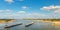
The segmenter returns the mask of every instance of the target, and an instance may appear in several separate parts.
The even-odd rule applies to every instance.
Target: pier
[[[32,25],[33,24],[35,23],[33,22],[30,23],[24,26],[27,27],[28,27]]]
[[[8,29],[16,26],[22,25],[22,23],[13,25],[9,26],[7,24],[4,28],[4,30],[10,30]]]

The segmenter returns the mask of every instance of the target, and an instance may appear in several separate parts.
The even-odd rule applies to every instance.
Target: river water
[[[24,23],[21,25],[9,28],[9,30],[60,30],[60,26],[52,26],[52,23],[50,22],[43,22],[40,20],[17,20],[14,22],[9,22],[8,25],[18,24],[19,23]],[[4,25],[7,25],[5,24],[0,24],[0,30],[5,30],[4,27]],[[31,22],[35,22],[35,23],[28,27],[25,27],[25,25],[31,23]],[[1,29],[2,28],[4,29]]]

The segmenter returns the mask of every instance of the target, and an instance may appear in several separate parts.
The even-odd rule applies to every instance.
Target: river
[[[43,22],[40,20],[17,20],[14,22],[9,22],[8,25],[9,25],[20,23],[24,23],[21,25],[9,28],[9,30],[60,30],[60,26],[52,26],[52,23],[50,22]],[[35,22],[35,23],[28,27],[25,27],[25,25],[31,23],[31,22]],[[0,28],[2,30],[1,28],[3,28],[5,24],[0,24]],[[4,30],[6,29],[2,29]]]

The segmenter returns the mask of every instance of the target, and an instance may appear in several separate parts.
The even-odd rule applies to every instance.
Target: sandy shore
[[[60,26],[60,21],[46,21],[42,20],[42,22],[48,22],[52,23],[53,26]]]
[[[4,20],[0,20],[0,24],[3,24],[7,22]],[[10,22],[15,22],[15,20],[10,20],[12,21],[7,21]]]

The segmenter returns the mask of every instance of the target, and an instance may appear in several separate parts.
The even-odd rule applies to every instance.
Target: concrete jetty
[[[24,26],[27,27],[28,27],[32,25],[33,24],[35,23],[33,22],[30,23]]]
[[[22,23],[18,24],[17,24],[9,26],[5,25],[7,26],[4,28],[9,28],[14,27],[20,25],[22,25]]]

